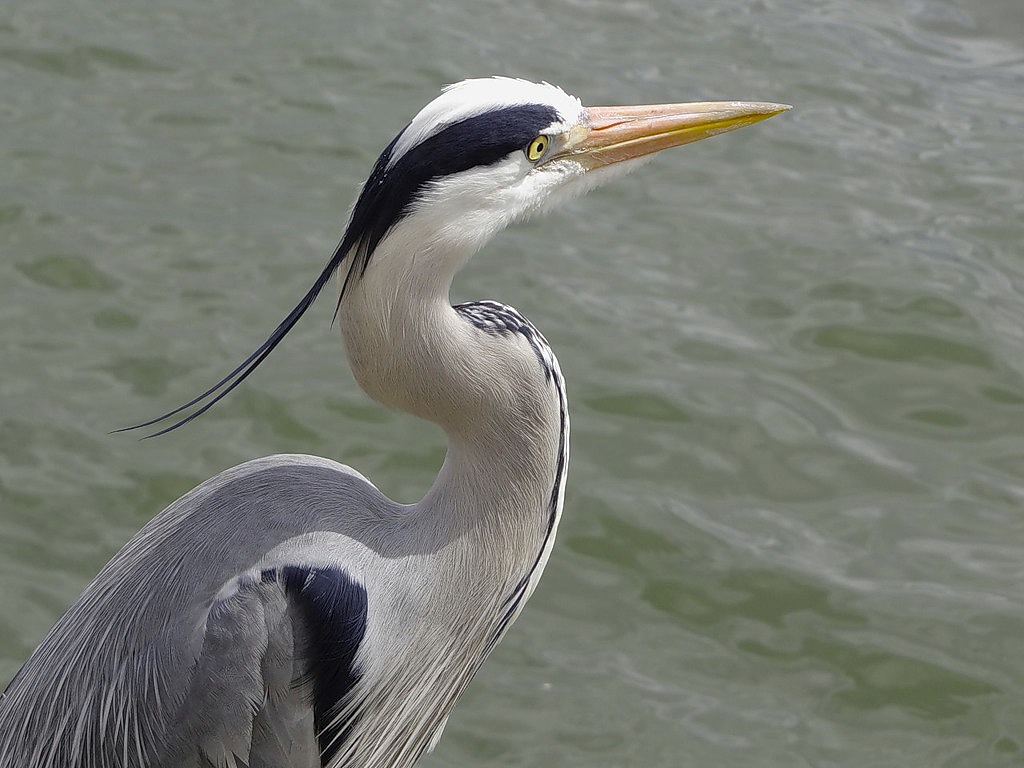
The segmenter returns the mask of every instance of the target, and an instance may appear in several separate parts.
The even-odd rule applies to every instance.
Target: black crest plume
[[[186,424],[206,412],[233,390],[253,372],[279,344],[314,302],[349,253],[356,261],[346,276],[338,301],[338,306],[354,274],[364,271],[374,248],[385,235],[395,219],[382,224],[380,215],[373,215],[382,211],[381,200],[388,164],[397,136],[379,158],[353,209],[348,228],[326,265],[306,293],[260,346],[227,375],[205,391],[186,403],[153,419],[113,431],[117,433],[151,427],[181,415],[176,421],[144,437],[149,438],[165,434]]]

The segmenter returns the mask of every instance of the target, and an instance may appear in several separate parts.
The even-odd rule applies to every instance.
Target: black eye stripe
[[[528,104],[500,108],[450,124],[409,149],[388,168],[398,137],[391,143],[378,160],[355,205],[346,239],[353,243],[363,241],[368,258],[387,231],[406,215],[417,195],[428,182],[473,168],[492,165],[514,152],[521,151],[541,132],[559,119],[557,111],[551,106],[540,104]]]

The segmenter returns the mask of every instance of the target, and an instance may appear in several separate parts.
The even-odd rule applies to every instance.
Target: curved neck
[[[538,535],[546,538],[560,507],[562,477],[564,473],[568,423],[564,411],[564,394],[553,357],[547,370],[540,362],[537,345],[544,341],[513,330],[496,332],[479,327],[450,305],[448,298],[451,276],[442,269],[424,269],[420,253],[404,273],[390,267],[388,254],[377,254],[364,274],[351,279],[339,311],[340,326],[355,379],[372,398],[439,424],[450,438],[446,461],[433,487],[416,507],[440,516],[434,523],[451,533],[453,525],[491,534],[501,530],[536,556]]]

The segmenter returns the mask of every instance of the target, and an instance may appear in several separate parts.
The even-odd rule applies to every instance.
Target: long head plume
[[[186,403],[153,419],[112,431],[118,433],[152,427],[179,417],[168,425],[143,437],[147,439],[168,433],[190,422],[210,409],[251,375],[292,329],[313,303],[348,256],[353,260],[342,284],[335,310],[335,316],[353,277],[359,278],[365,270],[373,251],[401,212],[409,206],[409,200],[394,201],[385,199],[388,187],[382,183],[395,145],[404,130],[387,147],[377,161],[353,208],[346,231],[330,259],[307,292],[261,345],[228,374],[205,391]],[[385,216],[379,215],[386,210],[391,215]],[[398,211],[392,210],[397,203]]]
[[[354,244],[349,245],[347,236],[341,242],[332,257],[309,290],[262,344],[227,375],[208,389],[188,402],[153,419],[113,431],[116,433],[142,429],[163,423],[182,414],[186,414],[164,427],[143,437],[144,439],[162,435],[181,427],[206,412],[233,390],[257,368],[284,338],[313,303],[349,252],[353,250]],[[342,287],[342,295],[350,280],[355,269],[351,269]]]

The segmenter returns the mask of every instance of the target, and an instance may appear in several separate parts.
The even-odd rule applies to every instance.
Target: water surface
[[[762,125],[674,152],[564,210],[501,235],[458,279],[453,299],[498,298],[526,312],[554,345],[567,380],[573,417],[571,472],[560,539],[537,596],[464,697],[437,752],[423,766],[778,766],[1005,766],[1024,764],[1024,268],[1020,227],[1024,208],[1024,11],[1016,0],[860,2],[457,2],[416,6],[395,2],[14,2],[0,24],[0,681],[6,680],[104,562],[157,510],[214,472],[255,456],[296,450],[350,462],[399,501],[422,495],[444,456],[439,431],[369,402],[348,375],[326,301],[242,388],[198,423],[145,444],[107,431],[160,412],[203,390],[258,344],[305,290],[340,236],[346,209],[378,152],[443,83],[492,72],[553,81],[593,104],[752,98],[796,104],[796,110]]]

